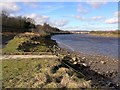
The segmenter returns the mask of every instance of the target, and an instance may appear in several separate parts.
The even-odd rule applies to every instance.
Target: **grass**
[[[72,72],[74,74],[71,70],[63,66],[60,62],[55,59],[50,60],[48,59],[19,59],[13,60],[15,59],[11,59],[9,60],[3,60],[2,68],[3,74],[3,82],[2,87],[5,88],[59,88],[63,87],[61,83],[62,80],[64,75],[68,74],[68,78],[70,79],[68,86],[65,86],[66,88],[71,87],[75,87],[74,85],[78,86],[85,87],[89,88],[90,87],[90,83],[86,84],[86,86],[81,86],[81,84],[87,82],[84,78],[78,78],[78,77],[74,75],[75,76],[70,76],[68,72]],[[55,66],[56,68],[58,65],[58,70],[57,68],[56,72],[52,72]],[[78,81],[73,79],[73,78],[77,77]],[[80,80],[82,82],[79,84]]]
[[[20,59],[16,60],[3,60],[3,65],[2,63],[3,71],[3,87],[36,87],[40,85],[35,84],[39,82],[40,83],[41,81],[44,82],[46,81],[46,74],[50,73],[49,69],[51,66],[52,64],[53,66],[59,64],[56,60],[53,60],[51,63],[51,60],[43,59]]]
[[[28,41],[26,40],[30,40],[26,37],[19,37],[17,36],[15,37],[11,40],[9,41],[7,45],[3,48],[3,53],[11,53],[18,52],[17,48],[18,48],[20,44],[23,44],[21,43]]]
[[[54,82],[52,82],[44,86],[44,88],[57,88],[57,84]]]
[[[29,36],[18,35],[16,36],[11,40],[9,41],[7,45],[3,48],[3,53],[6,54],[13,54],[18,53],[22,52],[20,53],[25,52],[47,52],[51,51],[51,48],[48,47],[51,45],[53,45],[52,40],[46,40],[45,37],[35,36],[31,36],[33,37]]]

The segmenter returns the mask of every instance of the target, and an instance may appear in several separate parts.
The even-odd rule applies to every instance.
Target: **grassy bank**
[[[63,65],[58,61],[55,59],[50,60],[48,59],[19,59],[15,60],[3,60],[3,66],[2,64],[3,72],[3,88],[36,88],[64,88],[62,87],[69,88],[89,88],[91,87],[91,83],[90,80],[86,80],[82,77],[79,74],[79,76],[75,73]]]
[[[41,36],[33,35],[23,34],[19,34],[21,35],[16,35],[13,39],[9,41],[7,45],[3,48],[3,54],[13,54],[20,53],[18,54],[22,53],[21,54],[25,52],[49,52],[53,49],[49,47],[51,47],[56,43],[54,42],[51,40],[50,41],[50,36]]]

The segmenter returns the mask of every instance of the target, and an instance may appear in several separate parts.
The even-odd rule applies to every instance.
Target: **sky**
[[[120,13],[120,11],[118,11],[118,2],[107,2],[109,1],[103,2],[91,2],[85,1],[87,2],[1,2],[0,5],[2,8],[2,10],[6,10],[9,14],[11,16],[19,16],[19,15],[27,17],[32,18],[34,19],[36,24],[40,24],[42,25],[45,23],[47,23],[51,25],[52,26],[57,27],[62,30],[67,30],[71,31],[78,30],[117,30],[118,28],[118,22],[120,22],[120,20],[118,20],[118,13]]]

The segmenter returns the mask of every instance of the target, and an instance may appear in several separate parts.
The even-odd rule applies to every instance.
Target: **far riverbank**
[[[90,33],[89,35],[102,37],[111,37],[116,38],[120,38],[120,35],[118,34],[114,35],[116,34],[96,34],[92,33],[94,34]]]
[[[90,35],[102,37],[110,37],[113,38],[111,37],[116,38],[120,38],[120,30],[115,30],[117,31],[92,31],[88,34]]]

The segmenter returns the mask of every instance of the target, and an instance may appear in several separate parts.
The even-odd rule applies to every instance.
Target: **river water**
[[[51,37],[51,39],[56,40],[56,41],[59,45],[61,48],[65,48],[70,50],[73,51],[82,53],[90,55],[102,55],[118,59],[118,46],[119,48],[118,42],[118,38],[107,37],[103,37],[93,36],[85,34],[63,34],[61,35],[55,35]]]

